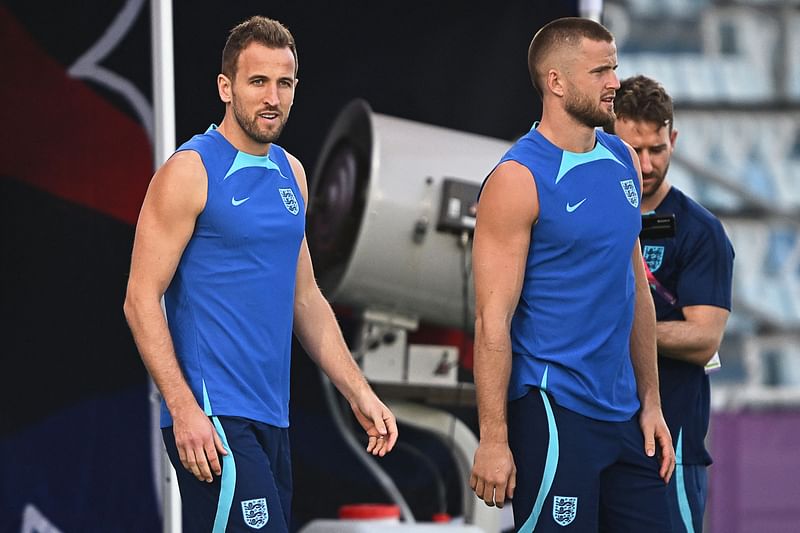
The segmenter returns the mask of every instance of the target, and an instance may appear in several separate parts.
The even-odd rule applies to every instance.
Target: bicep
[[[305,237],[302,241],[299,252],[297,265],[295,290],[296,296],[296,301],[300,300],[311,291],[319,289],[316,281],[311,258]]]
[[[678,301],[687,307],[705,305],[730,309],[731,305],[733,255],[731,246],[724,234],[716,234],[713,229],[700,232],[693,242],[685,245],[686,251],[682,252],[679,264],[679,276],[676,288]]]
[[[314,274],[313,265],[307,243],[307,239],[304,237],[301,243],[298,258],[296,273],[295,298],[296,302],[302,302],[309,294],[314,293],[319,289]],[[307,180],[304,168],[300,161],[290,153],[286,152],[286,155],[293,172],[296,181],[304,200],[304,205],[307,210],[308,204],[308,193]]]
[[[199,156],[193,152],[181,152],[169,160],[153,177],[147,191],[138,220],[134,242],[131,266],[130,283],[137,284],[144,288],[164,291],[170,282],[185,247],[192,235],[197,217],[205,205],[207,177]]]
[[[635,241],[632,253],[632,262],[636,279],[640,282],[646,282],[646,276],[641,250],[640,240],[638,237]],[[641,193],[643,189],[643,181],[640,163],[637,152],[632,147],[623,141],[629,151],[637,176],[639,184],[640,196],[639,201],[642,202]]]
[[[306,208],[307,210],[308,200],[308,190],[306,173],[302,164],[297,158],[286,151],[286,155],[293,172],[297,184],[303,197]]]
[[[643,256],[642,256],[640,240],[637,238],[635,241],[632,252],[632,263],[634,271],[635,276],[638,280],[646,283],[647,278],[645,273]]]
[[[479,202],[473,248],[473,265],[476,293],[476,312],[482,315],[489,313],[502,315],[505,320],[509,320],[521,292],[533,225],[538,215],[538,200],[534,180],[528,169],[514,162],[506,162],[496,168],[486,183]]]

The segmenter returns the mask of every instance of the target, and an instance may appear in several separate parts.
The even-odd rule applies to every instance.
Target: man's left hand
[[[654,408],[643,408],[639,416],[640,426],[644,436],[645,452],[648,457],[652,457],[656,455],[656,447],[659,447],[661,462],[659,473],[660,477],[668,484],[676,465],[674,450],[670,433],[660,408],[656,407]]]
[[[351,408],[357,420],[367,433],[368,439],[367,452],[373,455],[382,457],[393,449],[398,437],[398,431],[395,417],[386,405],[382,403],[371,389],[351,404]]]

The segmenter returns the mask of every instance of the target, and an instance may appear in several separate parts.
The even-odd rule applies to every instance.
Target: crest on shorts
[[[629,202],[633,207],[638,208],[639,206],[639,196],[636,190],[633,180],[629,179],[620,181],[623,190]]]
[[[577,511],[578,499],[577,497],[554,496],[553,506],[553,510],[552,512],[554,521],[561,526],[567,526],[575,519]]]
[[[297,215],[299,211],[299,205],[297,200],[292,189],[290,188],[279,188],[280,195],[287,210],[293,215]]]
[[[664,246],[660,246],[644,245],[643,255],[644,259],[648,266],[649,270],[653,273],[657,271],[662,264],[665,249]]]
[[[254,529],[260,529],[267,524],[269,517],[266,500],[265,498],[259,498],[257,499],[246,500],[241,502],[242,512],[246,525]]]

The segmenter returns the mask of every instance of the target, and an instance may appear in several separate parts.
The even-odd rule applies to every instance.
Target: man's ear
[[[232,94],[231,87],[232,83],[230,79],[223,74],[219,74],[217,78],[218,91],[221,101],[227,104],[231,102],[232,98]]]
[[[548,70],[546,77],[546,89],[557,96],[563,97],[565,93],[563,81],[563,74],[558,70],[552,68]]]

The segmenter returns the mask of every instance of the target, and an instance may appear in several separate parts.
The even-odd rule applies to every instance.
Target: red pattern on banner
[[[31,36],[6,7],[0,5],[0,62],[5,79],[0,85],[0,99],[2,103],[2,149],[0,153],[0,175],[25,182],[59,197],[85,206],[130,224],[135,223],[152,171],[152,153],[150,143],[142,126],[110,103],[81,80],[70,78],[65,67],[57,63]]]

